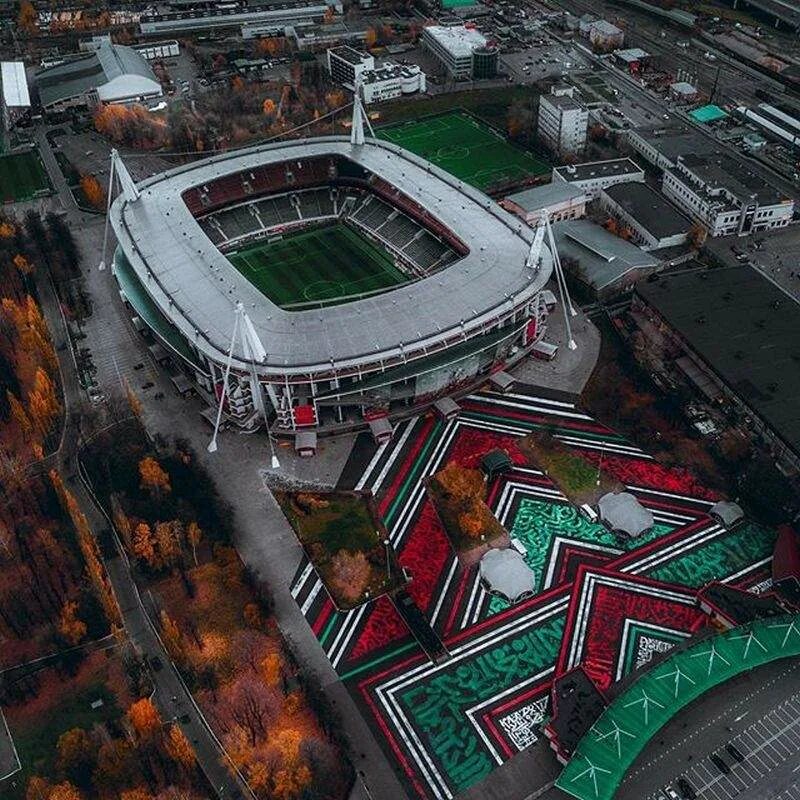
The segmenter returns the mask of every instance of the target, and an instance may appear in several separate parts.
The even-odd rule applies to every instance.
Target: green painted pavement
[[[557,787],[580,800],[612,800],[618,787],[631,765],[657,731],[690,702],[717,686],[743,672],[778,659],[800,655],[800,615],[765,620],[730,630],[678,651],[637,680],[611,704],[580,742],[574,755],[556,782]]]

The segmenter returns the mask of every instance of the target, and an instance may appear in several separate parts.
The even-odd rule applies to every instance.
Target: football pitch
[[[312,306],[339,304],[369,294],[374,294],[406,282],[410,279],[395,266],[390,256],[347,226],[339,224],[328,227],[319,228],[268,242],[262,242],[228,255],[229,261],[260,291],[280,307],[299,309]]]
[[[32,199],[41,192],[49,189],[49,183],[47,175],[36,150],[0,156],[0,201],[7,202],[23,201]]]
[[[377,136],[400,146],[425,158],[456,177],[484,191],[495,185],[521,181],[528,178],[548,173],[551,166],[530,153],[510,143],[498,132],[467,114],[460,112],[454,112],[386,127],[377,131]]]

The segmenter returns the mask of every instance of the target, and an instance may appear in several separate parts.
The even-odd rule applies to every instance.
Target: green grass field
[[[280,307],[299,309],[313,305],[333,305],[355,299],[360,296],[381,291],[408,282],[408,277],[395,266],[389,255],[348,227],[340,224],[301,233],[271,242],[264,242],[228,255],[229,261],[260,291]]]
[[[37,150],[26,152],[0,156],[0,201],[5,202],[23,201],[33,199],[39,192],[49,189],[50,185],[46,172],[42,164]]]
[[[482,190],[486,190],[496,185],[521,181],[527,178],[548,173],[551,166],[530,153],[508,142],[501,134],[465,113],[453,112],[429,118],[386,127],[377,131],[377,136],[400,146],[425,158],[460,179]]]

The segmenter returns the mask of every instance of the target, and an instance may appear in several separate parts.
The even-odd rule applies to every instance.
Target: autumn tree
[[[193,559],[196,567],[198,564],[197,553],[196,549],[202,538],[202,530],[195,520],[189,523],[186,533],[186,537],[192,548]]]
[[[371,573],[371,567],[364,553],[360,551],[352,552],[342,549],[337,552],[331,559],[331,582],[337,593],[349,602],[357,601],[363,594],[369,584]]]
[[[29,34],[35,33],[37,29],[38,19],[38,13],[30,0],[21,0],[17,20],[17,24],[20,29]]]
[[[25,800],[41,800],[48,797],[52,787],[47,780],[39,776],[34,775],[29,779],[26,789]]]
[[[65,782],[55,785],[51,790],[47,800],[83,800],[83,796],[75,786],[67,780]]]
[[[75,646],[83,639],[87,631],[87,625],[77,617],[78,605],[76,601],[69,601],[63,606],[58,625],[58,629],[59,633],[70,646]]]
[[[106,199],[106,191],[94,175],[85,174],[80,177],[80,186],[85,198],[90,205],[96,209],[101,210],[105,209]]]
[[[162,610],[160,615],[161,629],[161,637],[165,647],[171,658],[180,664],[185,658],[185,654],[180,630],[177,624],[168,614],[166,610]]]
[[[283,662],[281,656],[276,652],[271,652],[266,655],[261,662],[260,669],[261,675],[266,685],[271,688],[275,688],[281,679],[283,668]]]
[[[75,498],[64,485],[60,475],[56,470],[51,470],[49,476],[60,502],[72,521],[73,525],[89,579],[102,606],[108,620],[112,624],[121,624],[121,614],[109,580],[106,574],[100,558],[99,548],[86,519]]]
[[[82,728],[76,727],[65,732],[59,737],[56,748],[59,768],[68,778],[76,783],[85,784],[95,765],[97,754],[97,747],[87,731]]]
[[[189,768],[193,766],[195,762],[195,753],[189,741],[182,731],[174,722],[170,727],[166,738],[165,745],[166,751],[173,760],[185,767]]]
[[[155,458],[149,456],[142,459],[139,463],[139,471],[142,487],[147,489],[154,495],[158,496],[164,493],[169,493],[171,489],[169,477]]]
[[[132,704],[129,708],[127,713],[127,717],[135,733],[140,740],[145,741],[151,741],[161,728],[161,718],[157,709],[149,698],[142,698]]]

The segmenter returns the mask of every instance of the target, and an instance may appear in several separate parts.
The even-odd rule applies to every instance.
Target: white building
[[[584,191],[589,200],[595,200],[599,195],[600,191],[617,183],[636,181],[643,182],[645,178],[644,171],[641,167],[629,158],[619,158],[557,167],[552,170],[552,182],[567,182]]]
[[[498,50],[494,47],[489,46],[485,37],[478,31],[460,24],[452,25],[431,25],[423,29],[422,46],[427,50],[440,62],[451,77],[455,79],[477,79],[494,77],[497,70]]]
[[[562,181],[554,181],[549,184],[528,189],[512,194],[501,200],[499,204],[525,221],[529,225],[535,225],[541,217],[542,212],[546,211],[552,222],[582,218],[586,212],[587,197],[581,188]]]
[[[664,170],[662,187],[664,194],[693,219],[703,224],[711,237],[735,234],[742,236],[755,232],[784,227],[790,223],[794,212],[794,201],[780,193],[761,176],[752,171],[747,164],[725,153],[718,152],[710,154],[688,154],[677,157],[675,165]]]
[[[2,108],[4,128],[9,131],[18,119],[27,112],[31,105],[24,63],[20,61],[10,62],[3,61],[0,65],[0,75],[2,82]]]
[[[375,64],[373,56],[346,45],[327,49],[327,66],[332,79],[342,84],[352,91],[355,85],[355,81],[366,71],[375,69]]]
[[[543,144],[553,151],[560,154],[576,154],[582,152],[586,144],[588,121],[588,110],[573,97],[573,87],[553,86],[550,95],[540,96],[537,124],[537,133]]]
[[[363,71],[361,75],[364,102],[368,104],[379,102],[418,92],[423,94],[426,90],[426,75],[417,64],[401,65],[387,62],[377,68]]]

